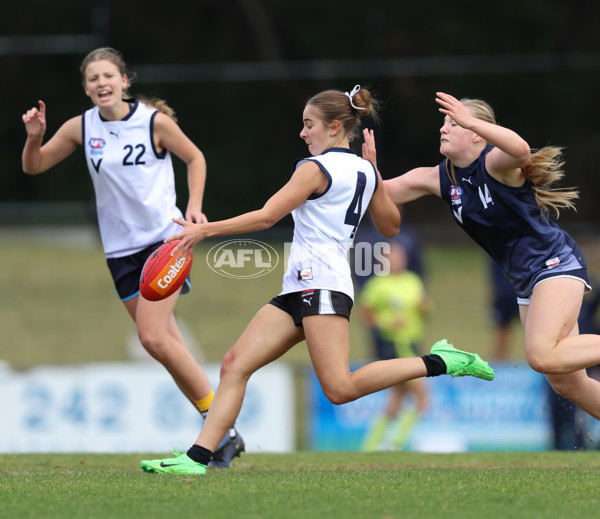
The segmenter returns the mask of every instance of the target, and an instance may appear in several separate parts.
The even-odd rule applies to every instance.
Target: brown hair
[[[141,95],[143,96],[137,96],[139,101],[152,108],[156,109],[160,112],[168,116],[177,122],[177,118],[173,109],[169,106],[165,100],[155,97],[148,97]]]
[[[85,76],[86,70],[90,63],[101,60],[105,60],[110,62],[115,65],[121,75],[127,75],[127,84],[126,88],[123,92],[123,99],[131,97],[128,90],[137,77],[135,73],[127,74],[125,62],[121,53],[110,47],[102,47],[92,51],[86,55],[80,66],[80,71],[83,82],[85,82]],[[166,115],[177,121],[174,110],[167,104],[165,100],[154,97],[138,96],[139,101],[148,106],[155,108]]]
[[[528,162],[521,168],[525,177],[529,180],[538,206],[544,220],[548,220],[551,212],[558,219],[560,215],[560,209],[572,209],[576,210],[574,202],[578,197],[578,191],[574,188],[556,188],[551,186],[564,178],[564,161],[562,157],[562,147],[548,146],[537,150],[533,150]],[[464,98],[460,101],[467,107],[472,115],[478,119],[483,120],[492,124],[497,124],[494,112],[490,105],[483,100]],[[456,184],[456,176],[453,164],[447,159],[446,169],[448,175]]]
[[[336,90],[326,90],[315,95],[308,100],[306,106],[310,105],[319,111],[323,121],[328,125],[335,120],[340,121],[342,127],[350,142],[359,135],[360,125],[360,118],[366,116],[371,116],[374,120],[378,121],[378,115],[377,110],[379,105],[368,90],[364,88],[360,88],[352,97],[352,101],[344,92]],[[351,101],[357,108],[355,108],[351,105]]]

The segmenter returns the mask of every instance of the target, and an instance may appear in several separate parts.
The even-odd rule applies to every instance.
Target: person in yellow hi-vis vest
[[[359,298],[361,313],[364,322],[376,332],[379,340],[375,341],[377,359],[384,360],[396,357],[411,357],[416,354],[423,338],[424,321],[429,305],[425,287],[421,278],[414,272],[407,270],[407,255],[405,249],[398,243],[390,243],[390,252],[386,255],[389,263],[389,274],[370,277],[365,284]],[[362,449],[366,451],[375,451],[384,447],[382,443],[389,429],[392,435],[387,447],[400,449],[404,446],[410,432],[421,414],[427,409],[428,397],[424,381],[416,379],[404,382],[390,388],[390,396],[383,413],[374,420],[363,442]],[[414,398],[414,406],[403,409],[403,400],[410,393]]]

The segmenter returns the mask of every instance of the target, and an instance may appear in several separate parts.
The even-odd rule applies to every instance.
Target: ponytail
[[[535,198],[544,219],[548,220],[551,212],[558,219],[560,215],[560,209],[576,209],[574,202],[579,196],[578,191],[573,188],[553,188],[552,185],[564,178],[562,148],[548,146],[540,149],[531,154],[530,159],[522,169],[526,178],[530,181]]]

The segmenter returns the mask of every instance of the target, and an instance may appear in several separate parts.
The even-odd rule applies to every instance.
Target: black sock
[[[194,461],[203,465],[207,465],[213,456],[213,452],[201,446],[194,444],[187,452],[188,457]]]
[[[421,357],[425,364],[427,371],[427,376],[430,377],[446,374],[447,370],[446,365],[444,361],[439,355],[435,354],[429,354]]]

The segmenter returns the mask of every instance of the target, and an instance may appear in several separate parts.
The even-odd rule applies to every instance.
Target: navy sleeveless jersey
[[[565,271],[586,268],[585,262],[573,238],[554,222],[543,219],[528,180],[520,187],[507,186],[493,178],[485,169],[485,156],[494,148],[489,144],[474,162],[463,168],[455,168],[456,182],[451,181],[447,171],[450,166],[447,158],[439,166],[441,197],[450,204],[453,216],[458,225],[497,262],[510,282],[518,297],[527,297],[532,293],[534,284],[554,271]]]

